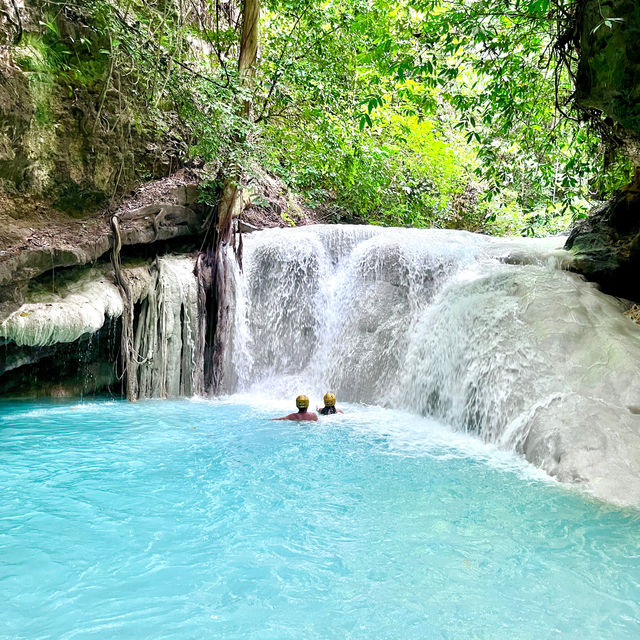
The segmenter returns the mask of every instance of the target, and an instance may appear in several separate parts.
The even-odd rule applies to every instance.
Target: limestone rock
[[[0,338],[14,343],[18,346],[45,347],[60,343],[74,342],[84,335],[98,332],[107,320],[120,317],[123,311],[123,303],[119,290],[114,282],[108,265],[80,272],[76,277],[69,277],[59,285],[55,291],[49,291],[44,287],[38,287],[28,293],[27,301],[0,323]],[[138,267],[124,270],[125,276],[129,279],[134,304],[145,294],[151,279],[148,267]],[[24,355],[17,355],[17,359],[24,358]]]
[[[14,342],[19,346],[47,346],[52,344],[73,342],[85,334],[97,332],[104,324],[107,317],[119,317],[123,310],[123,303],[116,285],[102,273],[89,271],[79,281],[66,284],[60,292],[35,296],[35,300],[24,304],[0,324],[0,336]]]

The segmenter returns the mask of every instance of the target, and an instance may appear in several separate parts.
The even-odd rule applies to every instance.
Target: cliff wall
[[[637,278],[640,266],[640,4],[635,0],[584,0],[579,3],[577,29],[580,59],[577,76],[576,103],[607,127],[610,135],[620,142],[635,168],[635,179],[627,188],[616,194],[611,201],[597,208],[571,232],[567,246],[575,254],[577,267],[588,278],[599,283],[606,292],[640,301],[640,285]]]
[[[128,63],[126,56],[119,53],[119,43],[111,37],[96,3],[83,3],[77,7],[36,0],[0,3],[0,184],[5,209],[22,210],[23,197],[39,200],[43,206],[74,216],[96,209],[115,196],[128,191],[139,181],[167,175],[179,167],[181,129],[171,105],[151,100],[145,89],[149,79],[140,77],[146,69]]]

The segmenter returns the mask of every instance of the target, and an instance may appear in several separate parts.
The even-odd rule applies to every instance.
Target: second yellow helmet
[[[329,392],[324,395],[324,402],[325,406],[330,407],[334,407],[336,403],[336,398],[335,394]]]

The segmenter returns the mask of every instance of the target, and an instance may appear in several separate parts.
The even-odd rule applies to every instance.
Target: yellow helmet
[[[309,405],[309,398],[305,395],[299,395],[296,399],[296,405],[298,409],[307,409]]]
[[[336,403],[336,398],[335,394],[329,392],[324,395],[324,402],[325,406],[330,407],[334,407]]]

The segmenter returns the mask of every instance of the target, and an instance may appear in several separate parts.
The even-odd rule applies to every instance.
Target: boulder
[[[574,256],[573,267],[588,279],[599,284],[602,290],[606,293],[636,301],[640,300],[640,281],[637,276],[640,271],[640,189],[630,188],[615,195],[613,199],[597,208],[583,221],[573,229],[564,248],[571,250]]]

